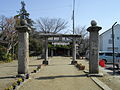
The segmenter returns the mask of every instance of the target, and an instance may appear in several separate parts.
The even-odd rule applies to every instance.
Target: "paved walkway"
[[[44,67],[40,70],[41,71],[37,73],[33,75],[32,75],[31,79],[22,86],[21,87],[19,90],[102,90],[88,77],[86,77],[84,73],[82,72],[84,71],[80,71],[72,65],[70,65],[71,59],[67,57],[53,57],[55,58],[50,58],[49,61],[49,65]]]

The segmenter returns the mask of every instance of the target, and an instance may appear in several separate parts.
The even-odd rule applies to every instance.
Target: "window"
[[[117,57],[120,57],[120,53],[119,54],[118,52]]]
[[[110,53],[105,53],[106,56],[112,56],[114,54]]]
[[[113,48],[111,47],[107,47],[108,52],[109,51],[113,50]],[[119,48],[118,47],[114,47],[114,48],[117,52]]]
[[[112,40],[110,38],[108,41],[108,44],[112,44]]]
[[[119,40],[119,37],[117,37],[117,40]]]
[[[105,53],[100,53],[98,54],[102,56],[104,54]]]

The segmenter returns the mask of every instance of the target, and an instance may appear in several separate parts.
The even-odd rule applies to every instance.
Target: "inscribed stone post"
[[[92,74],[98,74],[99,72],[98,64],[98,60],[99,54],[98,55],[99,51],[99,47],[98,49],[99,41],[99,37],[98,39],[99,35],[99,32],[98,34],[99,30],[103,29],[101,27],[97,26],[97,24],[93,19],[91,22],[91,26],[86,30],[90,32],[90,38],[89,43],[90,47],[89,56],[89,73]]]
[[[18,74],[24,74],[28,73],[28,66],[29,60],[28,62],[29,58],[29,33],[28,33],[30,29],[31,28],[29,28],[26,26],[20,26],[15,28],[18,30]]]

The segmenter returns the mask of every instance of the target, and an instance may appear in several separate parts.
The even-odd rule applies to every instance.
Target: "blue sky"
[[[90,21],[92,20],[96,20],[99,26],[102,26],[103,29],[99,32],[101,33],[105,31],[110,28],[111,28],[112,24],[117,21],[119,24],[120,22],[120,0],[76,0],[75,9],[75,26],[86,26],[86,29],[89,25],[90,27]],[[72,4],[73,0],[24,0],[26,4],[26,8],[29,13],[30,13],[30,17],[34,20],[38,19],[40,17],[60,18],[62,18],[69,22],[69,29],[72,29],[72,23],[71,19],[72,15]],[[17,12],[15,12],[20,10],[21,6],[20,4],[21,0],[1,0],[0,11],[0,15],[11,16],[13,16],[17,14]]]

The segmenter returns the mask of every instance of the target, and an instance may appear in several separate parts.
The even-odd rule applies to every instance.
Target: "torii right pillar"
[[[91,22],[91,26],[87,28],[87,31],[91,32],[90,33],[90,37],[89,44],[90,45],[89,48],[90,46],[89,50],[90,48],[89,52],[90,50],[89,55],[89,74],[99,74],[99,66],[98,62],[99,52],[99,30],[103,29],[102,28],[102,27],[97,26],[97,24],[95,20],[92,20]]]

